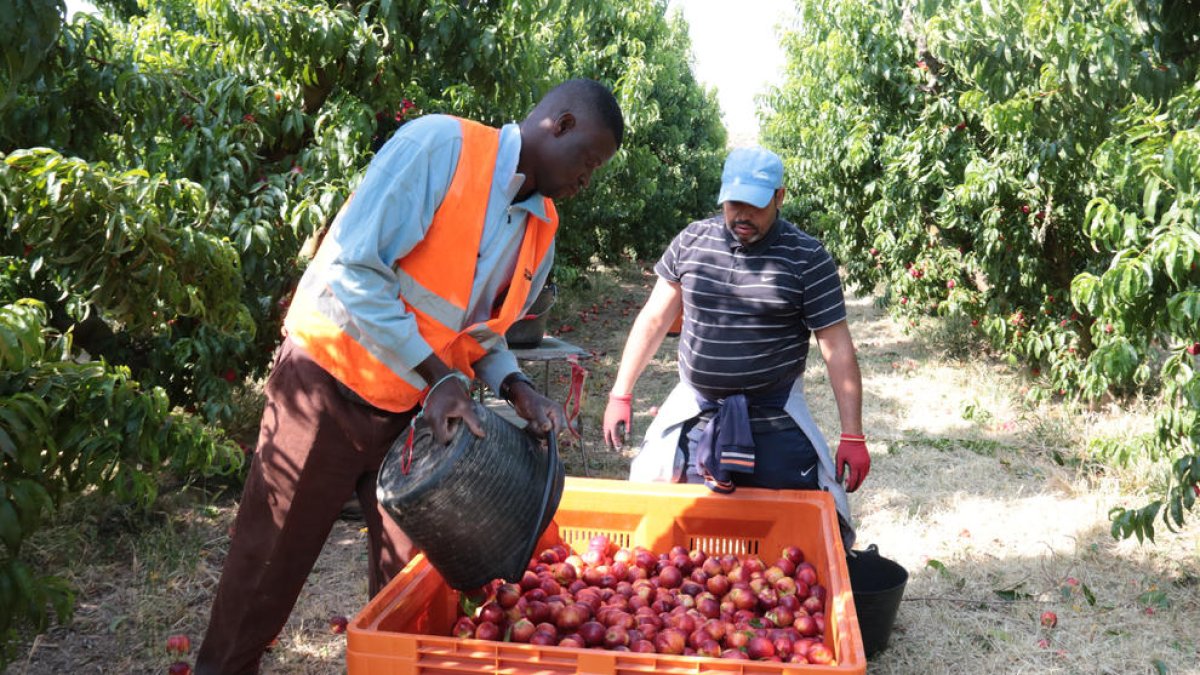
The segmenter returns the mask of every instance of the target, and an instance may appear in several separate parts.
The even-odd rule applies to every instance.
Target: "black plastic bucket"
[[[886,649],[909,575],[906,569],[894,561],[880,555],[876,545],[872,544],[866,550],[850,552],[847,557],[849,575],[865,652],[868,658]]]
[[[476,590],[496,578],[518,582],[533,555],[537,540],[551,521],[561,497],[565,474],[552,436],[544,449],[539,441],[484,406],[475,403],[475,410],[483,424],[486,438],[479,439],[460,423],[450,444],[438,446],[429,427],[419,420],[415,427],[409,470],[405,473],[407,430],[394,442],[381,468],[377,484],[378,501],[452,588],[464,591]]]
[[[549,311],[556,301],[557,297],[557,289],[555,284],[546,284],[534,301],[525,317],[515,322],[506,332],[505,336],[508,346],[516,348],[530,348],[539,346],[545,334]]]

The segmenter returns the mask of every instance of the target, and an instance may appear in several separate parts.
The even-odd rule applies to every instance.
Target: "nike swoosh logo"
[[[809,466],[811,467],[807,470],[801,472],[801,477],[805,477],[810,473],[811,473],[814,468],[814,467]]]

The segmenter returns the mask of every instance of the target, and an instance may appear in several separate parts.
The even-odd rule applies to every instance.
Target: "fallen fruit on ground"
[[[348,624],[348,620],[345,616],[339,615],[334,615],[329,618],[329,624],[331,633],[337,634],[341,634],[345,632]]]
[[[190,639],[187,635],[177,634],[168,637],[166,645],[168,653],[187,654],[190,650]]]

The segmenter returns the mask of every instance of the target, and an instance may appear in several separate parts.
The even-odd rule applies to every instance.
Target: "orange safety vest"
[[[461,153],[447,193],[436,212],[425,238],[408,254],[392,263],[402,285],[399,299],[416,319],[420,334],[445,364],[473,378],[473,364],[498,343],[511,325],[521,318],[529,300],[532,278],[550,250],[559,220],[552,200],[545,198],[546,221],[530,214],[511,283],[498,311],[488,321],[464,327],[499,146],[499,130],[460,118],[463,137]],[[375,407],[395,412],[407,411],[420,404],[429,385],[413,370],[395,372],[372,354],[362,343],[384,339],[388,336],[350,335],[352,321],[326,283],[301,284],[284,319],[289,337],[330,374]],[[322,250],[318,251],[314,264],[320,263]]]

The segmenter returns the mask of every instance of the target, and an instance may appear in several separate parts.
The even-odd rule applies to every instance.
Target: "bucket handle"
[[[862,555],[868,554],[876,557],[880,556],[877,545],[872,542],[866,549],[860,550],[855,550],[851,549],[847,554],[847,557],[852,558],[856,558]]]
[[[548,283],[543,286],[537,297],[536,295],[530,307],[531,311],[534,304],[535,306],[543,293],[548,293],[550,297],[549,304],[539,312],[533,313],[532,311],[524,315],[523,320],[534,320],[548,313],[557,301],[557,286],[553,283]]]
[[[547,476],[536,523],[534,535],[531,539],[530,548],[524,558],[526,564],[536,552],[535,549],[541,534],[542,523],[546,515],[546,511],[557,473],[560,460],[558,453],[556,435],[553,429],[547,436],[547,451],[548,455]]]

